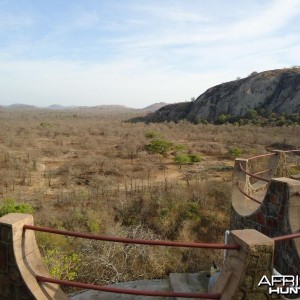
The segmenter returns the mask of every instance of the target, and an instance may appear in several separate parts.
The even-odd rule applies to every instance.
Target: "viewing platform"
[[[270,295],[267,285],[258,285],[264,275],[270,280],[275,269],[284,275],[299,275],[300,261],[300,181],[290,177],[286,163],[287,152],[281,151],[276,151],[263,155],[246,159],[236,159],[233,174],[231,229],[224,244],[133,239],[108,236],[79,233],[44,227],[35,226],[33,216],[26,214],[9,214],[0,218],[0,300],[22,299],[26,300],[33,299],[56,299],[60,300],[69,299],[77,300],[110,299],[242,299],[283,299],[283,297]],[[209,272],[203,272],[192,274],[170,273],[168,279],[154,280],[143,280],[104,286],[62,280],[52,277],[42,259],[35,237],[35,231],[39,231],[74,237],[128,244],[142,244],[159,247],[179,247],[202,248],[198,251],[209,251],[209,249],[219,249],[224,252],[224,264],[215,280],[215,284],[211,285]],[[81,288],[82,293],[66,295],[60,287],[69,286]]]

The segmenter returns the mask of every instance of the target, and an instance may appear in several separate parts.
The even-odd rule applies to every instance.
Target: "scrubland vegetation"
[[[252,124],[262,126],[283,126],[300,125],[300,113],[288,114],[283,114],[279,115],[266,111],[263,109],[259,110],[249,109],[245,115],[241,117],[242,116],[234,116],[223,114],[219,115],[218,119],[213,123],[220,125],[225,123],[229,123],[237,125],[241,125]],[[205,123],[205,121],[201,121]]]
[[[126,122],[132,115],[128,113],[106,114],[97,109],[66,111],[36,110],[30,111],[0,110],[0,215],[13,211],[33,213],[37,225],[82,232],[136,238],[190,241],[223,242],[223,233],[229,226],[231,191],[231,170],[236,156],[250,156],[266,152],[266,148],[273,144],[300,147],[300,126],[262,127],[252,124],[241,126],[230,124],[217,125],[207,124],[193,124],[188,122],[147,124]],[[212,260],[222,263],[223,253],[219,250],[193,249],[157,247],[91,241],[43,233],[36,233],[40,248],[52,274],[59,278],[101,284],[129,280],[166,277],[169,272],[195,272],[209,269]]]

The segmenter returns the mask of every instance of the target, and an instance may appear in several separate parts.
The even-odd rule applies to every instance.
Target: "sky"
[[[196,98],[206,90],[215,85],[247,76],[254,71],[261,71],[300,65],[300,0],[129,0],[0,0],[0,105],[19,103],[45,107],[53,104],[85,106],[106,105],[124,105],[136,108],[142,108],[157,102],[165,102],[169,103],[190,101],[192,97]]]

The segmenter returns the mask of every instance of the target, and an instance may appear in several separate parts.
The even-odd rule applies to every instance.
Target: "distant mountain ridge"
[[[141,109],[137,109],[123,105],[108,104],[104,105],[88,106],[77,106],[73,105],[71,106],[67,106],[56,104],[51,105],[47,107],[40,107],[32,105],[24,104],[20,104],[18,103],[6,106],[0,106],[1,108],[5,109],[27,109],[25,110],[34,109],[39,109],[60,110],[67,110],[74,109],[79,110],[84,109],[82,110],[93,109],[97,110],[118,111],[138,111],[153,112],[166,105],[168,103],[162,102],[158,102],[160,103],[155,103],[151,105]]]
[[[154,113],[150,114],[143,118],[144,121],[154,122],[175,121],[186,119],[193,122],[201,120],[216,121],[220,115],[243,116],[250,110],[273,112],[277,114],[287,114],[300,113],[300,68],[279,69],[267,71],[259,73],[255,72],[245,78],[232,81],[215,86],[209,89],[198,97],[195,101],[179,103],[168,105],[161,108]]]
[[[27,109],[25,110],[31,109],[35,109],[38,107],[31,105],[24,104],[17,103],[7,106],[6,107],[6,108],[13,109]],[[2,107],[5,108],[5,106]]]
[[[65,106],[56,104],[52,104],[54,105],[51,105],[45,108],[48,109],[55,110],[59,110],[70,109],[77,108],[77,106]]]

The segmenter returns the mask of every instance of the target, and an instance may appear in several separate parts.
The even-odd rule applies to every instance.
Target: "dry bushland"
[[[195,125],[187,122],[146,124],[125,122],[134,115],[128,113],[108,114],[96,109],[92,110],[52,111],[48,110],[0,110],[0,205],[8,198],[31,205],[34,209],[35,224],[83,232],[111,234],[117,236],[188,241],[222,242],[224,231],[229,227],[231,170],[235,156],[249,156],[266,152],[266,147],[275,144],[300,148],[300,126],[280,127],[260,127],[252,125],[239,126],[231,125]],[[222,263],[222,251],[192,250],[128,245],[80,240],[59,236],[37,233],[39,245],[53,275],[58,277],[98,283],[105,283],[135,279],[164,277],[170,272],[194,272],[209,268],[212,259]],[[198,157],[195,162],[179,159],[187,157]]]

